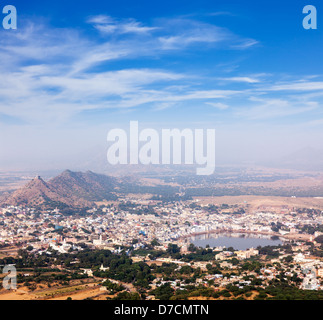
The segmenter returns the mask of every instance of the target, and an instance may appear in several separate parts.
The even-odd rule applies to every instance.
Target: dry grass
[[[291,208],[312,208],[316,209],[323,210],[323,199],[318,198],[302,197],[298,198],[286,197],[264,196],[257,196],[248,195],[244,196],[232,196],[210,197],[195,197],[195,199],[199,199],[199,204],[205,205],[212,204],[219,205],[223,204],[236,205],[234,204],[243,205],[248,205],[251,210],[255,210],[262,206],[270,207],[283,206],[287,206]]]

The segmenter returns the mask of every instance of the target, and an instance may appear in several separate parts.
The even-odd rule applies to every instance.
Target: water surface
[[[196,246],[205,248],[208,244],[211,248],[216,247],[225,247],[227,248],[232,247],[236,250],[245,250],[251,248],[255,248],[259,246],[276,246],[284,243],[279,239],[273,239],[268,236],[261,235],[243,234],[230,234],[227,233],[223,234],[208,234],[195,236],[191,238],[191,242]]]

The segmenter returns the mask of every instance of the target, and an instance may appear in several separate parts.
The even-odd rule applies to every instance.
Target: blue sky
[[[31,164],[52,167],[74,157],[93,147],[104,148],[106,133],[111,127],[127,127],[130,120],[138,120],[144,127],[169,128],[200,127],[218,130],[218,149],[222,162],[238,158],[242,161],[262,160],[275,154],[283,154],[308,146],[320,147],[322,139],[323,111],[322,107],[323,85],[322,55],[323,43],[323,4],[319,1],[236,1],[230,0],[194,1],[34,1],[10,1],[18,10],[18,30],[0,30],[1,81],[0,88],[0,124],[3,135],[0,139],[0,146],[4,153],[0,160],[3,169],[11,167],[22,168]],[[306,30],[302,27],[303,7],[308,4],[315,5],[318,12],[318,30]]]

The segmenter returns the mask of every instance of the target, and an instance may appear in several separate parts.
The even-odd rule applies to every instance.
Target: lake
[[[251,248],[255,248],[259,246],[276,246],[284,243],[279,239],[271,239],[271,237],[262,235],[246,234],[235,234],[224,233],[220,234],[207,234],[195,236],[190,239],[192,243],[196,246],[205,248],[208,244],[211,248],[216,247],[225,247],[227,248],[232,247],[236,250],[245,250]]]

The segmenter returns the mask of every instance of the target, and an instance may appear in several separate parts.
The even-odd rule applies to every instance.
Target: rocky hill
[[[46,206],[51,207],[55,206],[64,207],[87,207],[92,205],[94,201],[109,200],[116,198],[112,192],[117,185],[117,179],[112,177],[94,173],[90,171],[84,173],[82,172],[74,172],[67,170],[58,176],[46,182],[42,178],[38,176],[21,188],[17,190],[1,202],[1,205],[24,205],[32,207]]]

